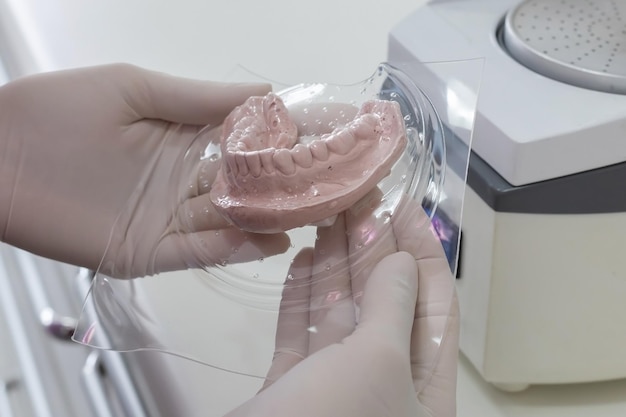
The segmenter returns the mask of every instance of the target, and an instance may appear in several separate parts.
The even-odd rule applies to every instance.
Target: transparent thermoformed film
[[[276,175],[241,163],[233,153],[246,150],[221,145],[229,132],[238,137],[254,137],[254,132],[234,132],[242,126],[205,127],[177,165],[179,172],[195,169],[200,161],[221,161],[223,188],[211,195],[214,206],[224,203],[223,213],[232,223],[256,233],[287,235],[290,244],[284,253],[247,259],[240,254],[250,250],[250,241],[227,248],[232,255],[222,257],[219,262],[206,262],[202,238],[191,239],[179,250],[191,269],[135,279],[114,279],[97,270],[73,339],[89,346],[120,351],[151,350],[163,351],[230,372],[265,379],[275,351],[277,328],[289,314],[309,314],[311,326],[306,331],[316,333],[315,320],[339,302],[351,306],[353,326],[358,322],[359,303],[369,270],[385,255],[404,249],[420,260],[420,239],[431,240],[454,276],[457,266],[463,196],[482,65],[482,61],[470,61],[420,64],[381,64],[370,78],[352,85],[308,83],[293,86],[273,85],[276,96],[239,116],[255,118],[262,107],[274,106],[277,98],[298,128],[298,143],[311,147],[316,140],[338,140],[329,151],[335,159],[305,155],[292,178],[285,174],[276,181]],[[442,318],[425,336],[430,342],[419,372],[429,373],[437,363],[439,348],[445,338],[447,322]],[[452,308],[454,297],[454,281],[439,284],[434,300],[420,299],[418,303],[436,302]],[[359,118],[379,134],[369,147],[357,152],[361,125],[353,121]],[[329,197],[323,204],[312,208],[318,192]],[[271,142],[258,145],[263,149],[285,146]],[[397,154],[389,161],[380,162],[384,152]],[[300,175],[300,182],[290,194],[290,182]],[[182,233],[187,226],[184,217],[177,225]],[[399,116],[386,126],[390,114]],[[133,216],[131,206],[122,215]],[[284,114],[271,119],[285,121]],[[377,164],[388,164],[376,172]],[[337,138],[350,133],[352,138]],[[281,231],[282,219],[287,226]]]

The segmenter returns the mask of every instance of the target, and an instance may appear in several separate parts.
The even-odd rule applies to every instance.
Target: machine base
[[[457,284],[461,313],[461,349],[486,380],[500,386],[586,382],[626,378],[626,302],[626,257],[623,250],[626,237],[626,213],[560,215],[548,214],[499,213],[492,210],[469,186],[466,191],[463,219],[463,236],[459,277]]]

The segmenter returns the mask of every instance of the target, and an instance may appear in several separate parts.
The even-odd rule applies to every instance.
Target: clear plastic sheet
[[[284,285],[293,278],[292,263],[303,248],[316,247],[315,267],[311,278],[305,285],[324,287],[325,302],[298,303],[306,310],[324,309],[326,303],[354,296],[334,287],[334,275],[364,274],[379,258],[398,249],[394,244],[393,220],[411,217],[409,211],[421,206],[426,220],[413,228],[432,228],[442,244],[454,276],[457,266],[463,196],[482,62],[451,62],[405,66],[382,64],[371,77],[357,84],[344,86],[314,83],[285,87],[274,84],[274,90],[289,109],[338,103],[349,104],[356,107],[371,99],[389,100],[399,104],[408,142],[396,163],[375,188],[342,213],[330,213],[325,223],[306,224],[286,231],[291,247],[284,253],[244,262],[235,262],[230,259],[200,268],[131,280],[115,279],[96,271],[74,339],[81,343],[99,348],[126,351],[149,349],[167,352],[231,372],[262,378],[266,377],[274,353],[276,329],[279,314],[290,314],[280,307]],[[179,168],[183,171],[204,157],[213,160],[222,158],[217,128],[206,128],[184,156]],[[446,327],[445,323],[429,336],[433,348],[428,350],[434,368]],[[345,228],[344,236],[337,241],[327,241],[330,227]],[[454,283],[449,284],[443,298],[451,305],[454,295]],[[353,265],[355,259],[366,259],[368,264],[360,270]],[[202,259],[189,259],[189,265],[202,264]],[[191,242],[201,251],[203,241]],[[232,247],[233,255],[242,248]]]

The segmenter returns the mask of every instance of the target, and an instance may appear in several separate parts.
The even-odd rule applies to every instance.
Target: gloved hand
[[[23,78],[0,87],[0,236],[3,241],[46,257],[95,269],[101,264],[101,271],[115,277],[137,277],[177,269],[253,259],[285,251],[289,244],[286,235],[264,236],[244,233],[229,227],[214,210],[207,195],[220,161],[207,155],[200,161],[207,144],[194,139],[204,125],[218,126],[230,111],[250,96],[267,94],[270,85],[224,84],[184,79],[121,64],[47,73]]]
[[[275,355],[264,386],[259,394],[229,414],[228,417],[254,416],[347,417],[409,417],[422,416],[453,417],[456,411],[456,380],[459,324],[454,284],[443,249],[432,231],[428,217],[414,201],[403,198],[394,212],[385,211],[385,204],[374,204],[374,211],[364,202],[339,217],[334,225],[320,230],[316,248],[302,251],[293,262],[284,290],[277,330]],[[346,259],[345,265],[338,265],[336,259]],[[330,263],[336,271],[327,271]]]

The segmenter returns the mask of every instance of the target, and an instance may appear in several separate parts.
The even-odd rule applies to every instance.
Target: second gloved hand
[[[411,331],[418,288],[417,269],[413,258],[409,253],[401,252],[387,256],[372,271],[363,296],[360,322],[356,329],[339,343],[333,343],[305,358],[313,336],[322,338],[327,335],[307,334],[308,324],[308,314],[290,314],[280,324],[279,332],[290,332],[288,345],[281,346],[281,351],[277,352],[271,376],[287,372],[252,399],[226,417],[260,416],[290,416],[313,417],[329,416],[354,417],[415,417],[420,416],[411,373],[410,360]],[[300,302],[303,289],[297,282],[304,277],[298,276],[288,284],[282,308],[291,309],[295,307],[294,301]],[[310,262],[311,252],[303,253],[296,259],[294,272]],[[345,314],[348,308],[339,308],[344,311],[333,314]]]
[[[315,248],[302,250],[294,260],[287,276],[277,326],[275,354],[263,388],[258,395],[230,413],[228,417],[296,416],[307,417],[331,416],[352,417],[451,417],[455,415],[456,380],[459,322],[454,283],[445,253],[428,217],[416,201],[401,196],[392,204],[378,201],[380,196],[375,193],[340,215],[333,226],[319,228]]]
[[[216,214],[207,195],[220,160],[203,155],[206,144],[195,140],[197,133],[206,125],[218,126],[231,110],[252,95],[264,95],[270,90],[270,85],[225,84],[183,79],[122,64],[117,64],[42,74],[19,79],[0,88],[0,239],[8,243],[46,257],[95,269],[116,277],[137,277],[175,269],[252,259],[284,251],[288,246],[286,235],[260,236],[234,230]]]

